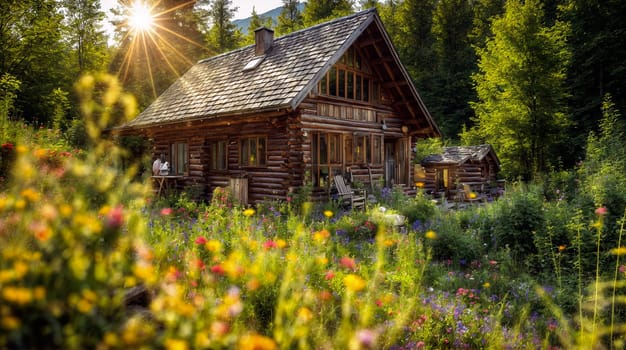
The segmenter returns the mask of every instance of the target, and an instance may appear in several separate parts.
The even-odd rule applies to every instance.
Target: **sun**
[[[136,1],[129,8],[129,12],[128,23],[132,29],[138,32],[149,31],[153,29],[154,23],[154,16],[151,12],[151,9],[145,3]]]

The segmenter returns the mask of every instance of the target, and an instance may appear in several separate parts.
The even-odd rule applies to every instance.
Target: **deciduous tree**
[[[503,169],[509,177],[520,176],[525,179],[531,179],[535,175],[546,171],[558,160],[557,147],[564,138],[564,131],[569,121],[566,116],[566,99],[565,76],[569,55],[566,40],[568,29],[565,24],[557,21],[553,26],[546,26],[543,22],[544,16],[540,0],[528,0],[522,3],[518,0],[508,0],[505,14],[492,22],[493,38],[488,40],[485,49],[479,49],[479,72],[473,76],[476,85],[478,100],[473,106],[476,113],[477,130],[484,141],[493,144],[504,165]]]

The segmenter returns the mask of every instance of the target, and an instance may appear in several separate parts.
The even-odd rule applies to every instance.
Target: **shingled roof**
[[[440,133],[400,62],[375,10],[371,9],[282,36],[273,40],[272,47],[258,67],[244,71],[245,65],[257,58],[254,44],[200,61],[192,67],[149,106],[133,120],[120,128],[140,128],[199,119],[205,119],[273,110],[294,110],[317,84],[320,79],[355,41],[373,24],[379,37],[385,42],[385,53],[391,55],[396,63],[394,69],[403,81],[401,94],[410,97],[410,101],[401,103],[411,109],[406,114],[413,117],[417,126],[423,129],[425,134],[436,135]]]
[[[474,146],[458,146],[444,147],[442,154],[438,154],[430,155],[424,158],[421,163],[424,165],[431,164],[443,164],[460,165],[470,160],[477,161],[482,161],[488,154],[492,153],[497,164],[499,167],[499,161],[491,145],[487,144]]]

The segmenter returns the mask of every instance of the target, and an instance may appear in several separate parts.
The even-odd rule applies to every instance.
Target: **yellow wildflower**
[[[317,263],[318,264],[322,266],[326,266],[324,265],[328,264],[328,258],[327,258],[324,256],[319,256],[315,259]]]
[[[470,199],[474,199],[477,198],[477,194],[474,192],[470,192],[468,195],[468,196]]]
[[[430,230],[425,233],[425,237],[432,240],[437,239],[437,235],[434,231]]]
[[[278,239],[276,242],[277,247],[282,249],[283,248],[287,247],[287,243],[286,241],[282,239]]]
[[[346,287],[349,291],[357,292],[364,289],[366,285],[366,282],[360,276],[353,274],[348,274],[348,275],[344,277],[344,283]]]
[[[21,261],[15,261],[13,265],[13,268],[15,272],[15,276],[17,279],[21,279],[28,271],[28,266],[25,262]]]
[[[46,149],[42,149],[41,148],[34,150],[33,153],[36,158],[41,159],[45,157],[47,155],[48,151]]]
[[[13,316],[7,315],[9,316],[3,316],[1,320],[1,324],[3,328],[11,330],[19,328],[21,324],[19,319]]]
[[[73,210],[71,206],[68,204],[62,204],[60,208],[60,212],[62,216],[66,217],[70,216]]]
[[[297,315],[297,319],[303,323],[305,323],[312,319],[313,317],[313,315],[310,309],[306,307],[300,307],[298,310]]]
[[[109,205],[105,205],[101,207],[98,213],[99,216],[104,216],[110,212],[111,208]]]
[[[38,286],[33,289],[33,295],[35,299],[40,301],[46,298],[46,290],[44,287]]]
[[[253,216],[255,214],[255,210],[251,208],[249,208],[243,211],[244,216],[249,217]]]
[[[220,252],[222,248],[222,244],[220,241],[214,240],[210,240],[205,243],[205,245],[206,249],[214,253]]]
[[[32,291],[28,288],[9,286],[5,286],[2,291],[2,296],[6,301],[21,305],[29,304],[32,300]]]
[[[483,285],[484,288],[486,289],[490,288],[490,284],[489,282],[485,282]]]
[[[324,229],[320,230],[322,231],[316,231],[314,234],[314,240],[320,242],[318,241],[323,241],[327,239],[330,235],[330,233],[328,230]]]
[[[256,334],[248,334],[250,335],[245,335],[240,338],[238,349],[241,350],[273,350],[277,348],[276,344],[273,339],[263,336]]]
[[[286,255],[286,259],[291,262],[294,262],[298,260],[298,255],[296,253],[290,252]]]
[[[115,333],[107,332],[104,337],[104,344],[105,344],[112,347],[117,346],[119,343],[117,335]]]
[[[334,215],[332,211],[328,210],[325,210],[323,213],[325,217],[329,218],[333,216]]]
[[[21,196],[31,202],[36,202],[40,199],[41,195],[35,190],[31,188],[26,188],[21,192]]]
[[[611,249],[610,253],[613,255],[622,256],[622,255],[626,255],[626,247],[617,247],[619,248],[615,248]]]

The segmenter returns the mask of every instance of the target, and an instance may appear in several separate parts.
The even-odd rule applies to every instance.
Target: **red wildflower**
[[[207,239],[205,237],[201,236],[197,238],[196,237],[195,243],[199,245],[203,245],[207,243]]]
[[[205,266],[204,262],[200,259],[196,259],[194,262],[194,264],[197,268],[201,269],[201,270],[205,268]]]
[[[601,207],[600,207],[595,210],[595,214],[599,216],[603,216],[607,214],[608,212],[607,208],[603,206]]]
[[[106,216],[106,226],[110,228],[115,229],[121,227],[123,223],[123,207],[121,206],[117,206],[109,211]]]
[[[267,240],[269,241],[264,242],[263,247],[265,250],[268,250],[272,248],[276,248],[277,246],[276,242],[272,240]]]
[[[326,273],[324,278],[327,280],[333,279],[335,277],[335,273],[331,270],[328,270]]]
[[[163,208],[161,211],[161,215],[166,216],[171,215],[173,210],[170,208]]]
[[[216,274],[219,275],[224,275],[225,271],[224,267],[222,265],[219,264],[212,266],[210,270],[212,271],[211,272]]]
[[[345,268],[351,270],[356,270],[356,265],[355,260],[349,257],[342,257],[340,260],[340,265]]]

